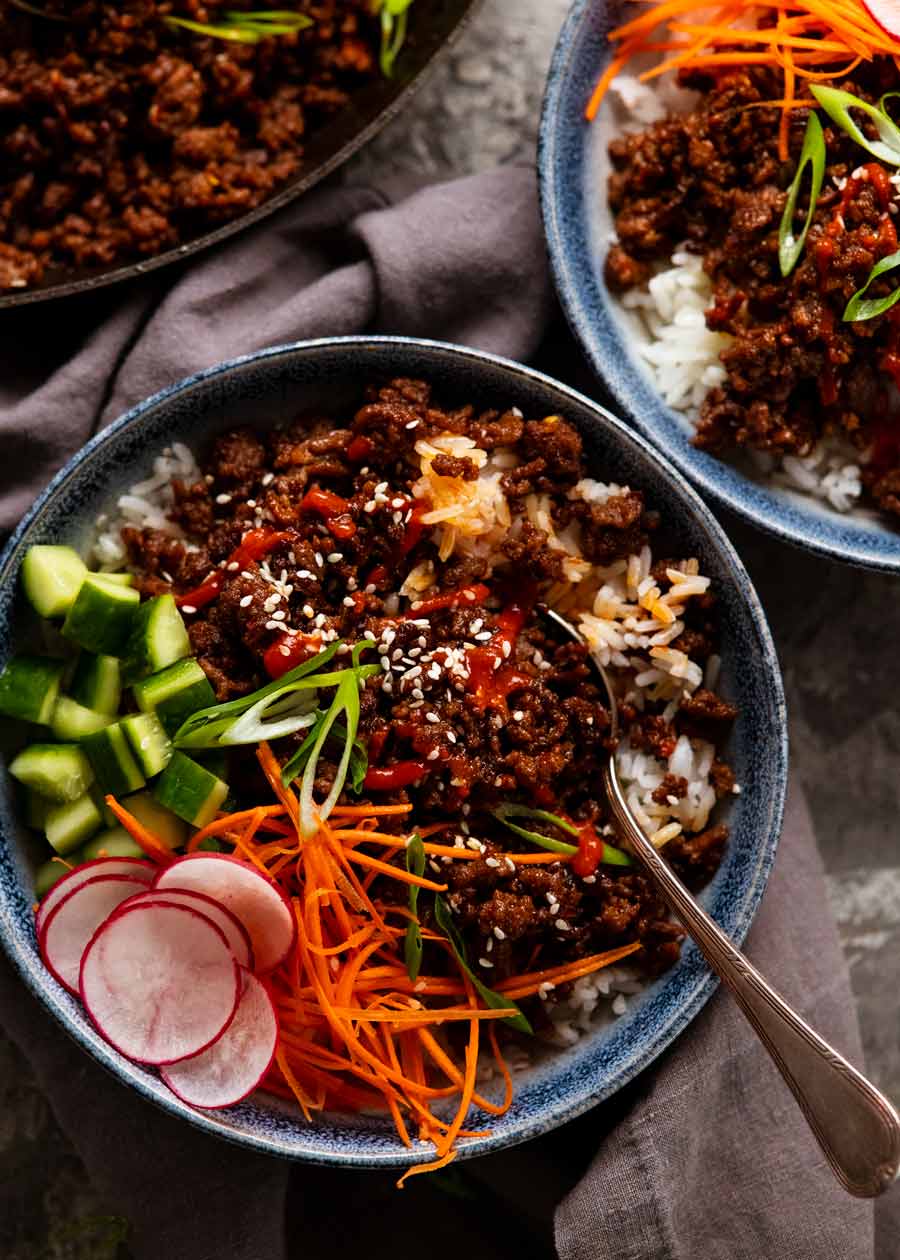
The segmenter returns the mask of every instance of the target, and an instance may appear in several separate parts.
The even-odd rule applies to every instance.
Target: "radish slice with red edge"
[[[247,931],[242,924],[231,911],[204,893],[174,887],[163,890],[148,889],[139,893],[119,908],[124,911],[132,905],[153,902],[163,904],[186,905],[194,908],[208,917],[222,930],[237,961],[241,967],[254,971],[253,951]]]
[[[207,1050],[186,1060],[169,1065],[161,1070],[161,1078],[181,1100],[197,1108],[216,1109],[236,1104],[256,1089],[266,1076],[275,1054],[278,1036],[278,1023],[273,1003],[264,985],[248,971],[243,971],[243,989],[235,1016],[225,1033]]]
[[[125,901],[143,888],[142,882],[124,875],[107,875],[93,878],[81,883],[51,909],[43,924],[39,938],[39,948],[45,964],[55,977],[71,992],[77,996],[79,992],[79,973],[83,953],[100,925]]]
[[[879,26],[894,39],[900,39],[900,0],[863,0],[864,7]]]
[[[296,923],[289,901],[280,888],[254,867],[230,855],[207,853],[195,853],[183,857],[158,872],[153,886],[154,890],[163,891],[170,887],[203,892],[232,912],[248,931],[258,973],[269,972],[280,964],[292,948],[296,933]]]
[[[55,883],[40,902],[36,915],[35,927],[39,936],[51,910],[76,888],[91,879],[106,875],[122,875],[138,880],[147,885],[151,884],[157,873],[157,865],[139,858],[97,858],[74,868]]]
[[[225,1031],[235,1014],[241,991],[241,973],[223,932],[207,916],[188,906],[137,903],[110,917],[97,931],[83,955],[79,987],[85,1007],[101,1034],[121,1053],[137,1062],[159,1065],[173,1062],[208,1049]]]

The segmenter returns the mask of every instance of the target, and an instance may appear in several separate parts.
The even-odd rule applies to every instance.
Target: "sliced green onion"
[[[525,828],[510,821],[511,818],[522,817],[551,824],[572,835],[578,836],[578,829],[566,820],[551,812],[511,803],[506,803],[494,811],[494,816],[513,832],[547,850],[570,856],[576,855],[578,847],[568,843],[556,840],[542,833]]]
[[[64,23],[68,23],[72,20],[64,15],[52,13],[28,2],[28,0],[8,0],[9,4],[13,7],[32,16],[45,20]]]
[[[436,923],[447,938],[459,963],[488,1007],[492,1009],[515,1009],[517,1014],[507,1018],[504,1022],[522,1032],[533,1034],[532,1026],[516,1003],[486,986],[468,964],[464,943],[454,923],[448,906],[440,894],[435,894],[434,910]]]
[[[787,277],[793,269],[801,255],[814,214],[821,188],[825,169],[826,153],[823,130],[816,114],[811,111],[808,116],[807,125],[796,173],[788,194],[779,230],[779,263],[782,276]],[[800,189],[807,165],[811,166],[811,180],[809,206],[802,231],[798,238],[793,236],[793,221]]]
[[[360,685],[366,678],[380,672],[381,665],[362,666],[359,662],[361,653],[374,645],[367,640],[354,646],[349,667],[339,672],[334,699],[322,722],[304,767],[299,796],[299,819],[301,836],[308,838],[317,831],[320,820],[327,819],[337,802],[346,781],[357,733],[360,711],[359,693]],[[341,715],[345,725],[344,748],[329,794],[321,805],[317,806],[312,797],[319,758],[330,731]]]
[[[204,36],[235,42],[254,44],[267,37],[296,33],[313,25],[313,20],[306,15],[290,10],[270,10],[266,11],[224,11],[221,22],[203,23],[188,19],[170,16],[163,19],[171,28],[179,27]]]
[[[261,699],[218,736],[218,745],[225,746],[258,743],[288,736],[312,725],[315,721],[316,695],[303,694],[298,697],[290,693],[282,697],[277,694]],[[304,687],[316,678],[313,674],[312,679],[292,685],[296,687]]]
[[[176,733],[174,741],[178,747],[217,747],[217,738],[232,722],[265,697],[282,692],[286,687],[325,665],[334,657],[342,643],[337,640],[316,655],[256,691],[238,699],[199,710],[185,721]],[[212,742],[206,742],[208,736]]]
[[[848,92],[820,84],[810,84],[810,91],[831,119],[835,123],[861,147],[881,161],[894,166],[900,166],[900,130],[884,111]],[[880,138],[876,141],[869,140],[849,114],[849,109],[857,109],[863,112],[874,122]]]
[[[404,944],[404,956],[409,979],[415,983],[419,974],[423,952],[423,944],[417,908],[420,889],[419,885],[410,885],[409,898],[409,910],[414,917],[408,923]],[[406,866],[408,872],[421,878],[425,872],[426,856],[420,835],[417,831],[409,840],[406,850]]]
[[[383,75],[389,79],[393,76],[395,61],[405,42],[408,23],[408,10],[413,0],[374,0],[373,11],[376,15],[380,15],[381,33],[380,67]]]
[[[893,307],[900,298],[900,286],[883,298],[864,300],[864,295],[869,287],[876,279],[900,266],[900,250],[887,256],[874,265],[865,283],[850,299],[841,318],[846,322],[861,322],[880,316]]]
[[[494,816],[516,834],[550,851],[573,856],[579,851],[577,847],[554,839],[544,834],[520,826],[508,820],[514,817],[526,817],[551,824],[574,836],[579,836],[579,829],[569,821],[551,812],[513,803],[505,803],[494,811]],[[626,852],[603,841],[601,862],[609,865],[632,866],[632,859]]]
[[[288,787],[302,771],[311,753],[327,714],[321,709],[316,711],[315,719],[304,741],[283,768],[281,775],[283,784]],[[351,749],[349,776],[349,787],[356,795],[360,794],[368,768],[367,749],[358,737],[353,743]],[[346,739],[347,731],[345,726],[336,722],[329,732],[329,737],[341,743]]]

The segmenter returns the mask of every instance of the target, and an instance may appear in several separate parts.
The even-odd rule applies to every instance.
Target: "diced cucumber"
[[[88,651],[120,657],[126,648],[136,612],[140,604],[139,592],[133,588],[109,583],[95,574],[87,574],[62,625],[62,634]]]
[[[106,803],[104,791],[96,783],[90,788],[90,793],[99,812],[103,821],[104,826],[108,828],[112,828],[118,825],[118,820],[116,816]]]
[[[67,744],[35,744],[26,748],[14,759],[9,768],[10,773],[19,781],[54,803],[71,802],[83,795],[93,781],[94,773],[86,755],[80,746]]]
[[[155,713],[141,713],[124,718],[121,723],[136,758],[143,772],[148,778],[161,772],[169,762],[172,751],[172,742]]]
[[[139,708],[146,712],[155,711],[168,735],[173,736],[186,719],[198,710],[215,705],[215,694],[199,663],[193,657],[178,662],[134,685],[133,692]]]
[[[119,798],[144,786],[145,778],[131,751],[122,723],[115,723],[87,737],[82,744],[94,770],[98,784],[104,793],[110,793]]]
[[[175,751],[167,767],[156,784],[155,793],[157,801],[190,824],[201,827],[212,821],[228,794],[228,785],[180,751]]]
[[[83,852],[84,861],[90,861],[100,857],[129,857],[144,858],[145,854],[138,844],[131,837],[124,827],[118,826],[103,831],[85,844]]]
[[[26,791],[26,822],[29,827],[38,830],[43,831],[47,815],[54,803],[31,789]]]
[[[51,720],[65,666],[63,662],[49,658],[27,655],[18,655],[11,658],[0,675],[0,713],[22,720],[48,725]]]
[[[34,887],[35,895],[40,899],[48,892],[53,885],[70,872],[71,867],[63,862],[51,859],[37,868],[34,878]],[[78,864],[77,860],[73,863]]]
[[[110,583],[114,585],[130,586],[134,586],[134,577],[131,573],[117,572],[98,572],[92,575]]]
[[[149,791],[141,791],[132,795],[121,803],[136,818],[166,847],[173,850],[182,847],[188,840],[188,829],[184,821],[163,805],[159,803]]]
[[[45,825],[45,833],[48,841],[57,854],[64,856],[71,853],[103,826],[101,815],[90,795],[86,793],[74,801],[56,806],[48,814]]]
[[[147,600],[141,605],[134,620],[123,664],[125,682],[131,682],[162,670],[189,655],[191,650],[186,628],[173,596],[167,593]]]
[[[69,696],[59,696],[54,709],[51,726],[54,735],[62,741],[72,741],[79,742],[87,736],[111,724],[113,718],[109,715],[95,711],[80,704]]]
[[[29,548],[22,563],[22,580],[26,595],[35,610],[43,617],[50,618],[65,615],[74,601],[87,572],[84,562],[71,547],[59,545],[36,545]]]
[[[98,712],[114,715],[118,713],[121,699],[121,682],[120,665],[117,657],[83,652],[79,657],[70,687],[71,695],[78,703]]]

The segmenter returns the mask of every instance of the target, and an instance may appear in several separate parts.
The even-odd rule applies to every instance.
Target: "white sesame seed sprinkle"
[[[248,594],[240,599],[239,604],[240,607],[245,608],[251,605],[253,599],[252,595]]]
[[[345,607],[355,607],[355,601],[353,597],[348,595],[343,598],[342,602]]]
[[[193,614],[197,612],[197,608],[194,606],[186,604],[181,606],[181,612],[188,614]]]
[[[232,496],[227,493],[221,493],[216,496],[216,503],[223,506],[229,504],[232,500]]]
[[[337,563],[343,559],[343,553],[335,552],[330,552],[326,558],[328,563]]]

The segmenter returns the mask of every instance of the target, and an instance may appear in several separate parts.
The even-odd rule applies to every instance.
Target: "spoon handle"
[[[611,759],[604,777],[616,827],[716,972],[731,991],[793,1093],[838,1180],[853,1195],[872,1198],[885,1190],[900,1173],[900,1118],[895,1108],[870,1082],[829,1045],[781,998],[701,907],[632,818]]]

